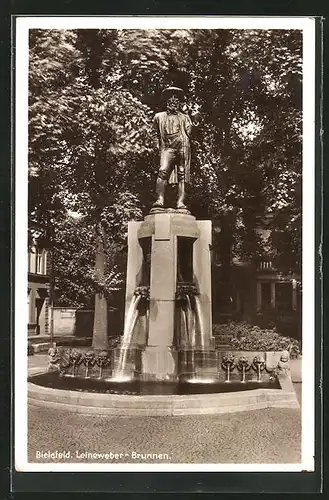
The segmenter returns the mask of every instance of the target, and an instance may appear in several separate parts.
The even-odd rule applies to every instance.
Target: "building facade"
[[[278,331],[282,334],[301,339],[301,274],[298,267],[287,272],[277,268],[272,260],[266,257],[260,258],[256,256],[247,262],[235,261],[229,253],[223,255],[221,244],[214,248],[212,263],[212,294],[214,323],[222,323],[231,320],[246,321],[252,324],[258,324],[264,328],[276,326]],[[215,244],[216,242],[216,226],[215,228]]]
[[[50,300],[49,294],[50,284],[50,278],[48,272],[48,255],[46,250],[38,247],[39,246],[35,242],[28,250],[28,336],[41,335],[49,335],[50,308],[49,304]]]

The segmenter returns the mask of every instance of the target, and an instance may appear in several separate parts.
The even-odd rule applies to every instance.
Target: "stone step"
[[[28,338],[28,342],[31,344],[38,344],[51,341],[50,340],[50,336],[48,335],[29,335]]]
[[[231,341],[232,337],[231,335],[217,335],[219,336],[215,336],[215,344],[218,345],[227,344],[229,345]]]
[[[32,346],[35,354],[36,353],[43,352],[48,350],[52,345],[50,342],[44,342],[40,343],[36,343],[32,344]]]

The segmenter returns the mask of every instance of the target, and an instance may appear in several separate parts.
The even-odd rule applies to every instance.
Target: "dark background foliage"
[[[200,106],[201,123],[193,138],[192,163],[193,183],[188,194],[192,214],[201,219],[210,218],[222,231],[213,239],[224,265],[264,257],[271,258],[284,272],[300,266],[301,182],[301,129],[302,47],[301,32],[293,30],[30,30],[29,103],[29,228],[41,235],[39,241],[52,251],[57,305],[90,307],[94,292],[101,286],[109,297],[123,289],[127,221],[139,218],[147,213],[154,199],[154,188],[158,165],[157,148],[151,133],[152,117],[159,108],[159,97],[164,86],[173,84],[185,88],[187,111],[196,104]],[[102,278],[93,270],[97,222],[102,223],[107,236],[107,275]]]

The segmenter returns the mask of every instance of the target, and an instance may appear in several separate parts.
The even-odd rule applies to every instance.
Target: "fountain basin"
[[[269,381],[265,381],[257,382],[253,381],[244,383],[238,382],[233,382],[227,383],[213,379],[189,379],[179,382],[164,382],[137,380],[129,380],[128,377],[120,379],[115,378],[105,379],[101,379],[77,377],[73,377],[69,375],[59,376],[54,371],[36,375],[29,378],[29,382],[44,387],[50,387],[54,389],[76,391],[82,391],[91,393],[112,394],[149,395],[183,395],[233,392],[260,389],[282,389],[277,378]]]
[[[28,403],[34,406],[45,407],[79,413],[99,415],[136,416],[171,416],[201,414],[220,414],[274,407],[281,408],[300,408],[296,396],[290,377],[278,377],[277,381],[270,386],[263,383],[240,383],[194,384],[184,383],[180,384],[145,382],[138,386],[138,382],[107,384],[107,392],[92,392],[82,388],[58,388],[56,384],[76,384],[78,378],[68,377],[60,377],[53,373],[47,373],[30,378],[28,382]],[[114,387],[121,390],[121,394],[113,394]],[[139,394],[132,394],[137,387],[142,388]],[[52,377],[57,377],[55,386]],[[154,394],[160,389],[162,394]],[[87,380],[84,384],[88,385],[91,380]],[[103,388],[104,381],[100,381]],[[221,392],[214,392],[220,388]]]

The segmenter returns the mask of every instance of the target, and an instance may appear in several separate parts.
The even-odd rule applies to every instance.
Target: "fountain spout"
[[[149,287],[145,286],[141,286],[137,287],[135,291],[127,312],[122,340],[120,348],[120,353],[118,363],[116,368],[114,371],[114,378],[117,380],[126,380],[125,371],[127,359],[128,352],[131,347],[133,336],[134,331],[138,317],[139,313],[139,305],[142,300],[149,300]]]
[[[195,295],[195,313],[196,321],[198,325],[199,333],[199,338],[201,350],[205,350],[205,330],[204,326],[203,315],[202,313],[200,299],[198,295]]]
[[[200,301],[198,295],[198,291],[196,287],[193,283],[177,283],[176,299],[183,314],[184,320],[184,326],[186,326],[181,333],[181,343],[184,343],[185,337],[187,337],[188,343],[188,347],[192,349],[196,348],[199,345],[203,351],[205,346],[204,335],[204,324],[202,314]]]

